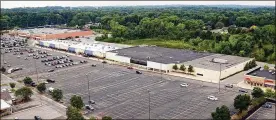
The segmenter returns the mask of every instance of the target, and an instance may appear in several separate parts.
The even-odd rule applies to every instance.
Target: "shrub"
[[[10,87],[13,88],[15,87],[16,83],[9,83]]]
[[[41,93],[45,92],[46,88],[46,87],[45,83],[40,83],[37,87],[36,86],[37,90]]]
[[[26,87],[23,87],[15,91],[15,96],[20,97],[24,100],[29,100],[30,98],[33,94],[33,92],[30,88]]]
[[[173,67],[174,70],[178,70],[178,67],[176,63]]]
[[[59,101],[62,99],[63,95],[62,91],[59,89],[54,89],[52,93],[51,94],[54,99],[54,100]]]
[[[23,80],[24,84],[31,84],[33,82],[31,78],[29,77],[25,77]]]

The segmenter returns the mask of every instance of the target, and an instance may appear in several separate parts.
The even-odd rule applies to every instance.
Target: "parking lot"
[[[56,80],[56,83],[52,83],[46,84],[47,88],[52,87],[61,89],[64,93],[65,103],[69,105],[69,100],[73,94],[80,95],[83,99],[85,104],[87,104],[89,99],[88,94],[88,82],[86,74],[88,73],[91,100],[93,100],[97,103],[94,105],[95,111],[87,114],[88,116],[93,115],[99,115],[99,114],[111,116],[116,119],[120,118],[129,119],[127,118],[144,119],[148,118],[149,108],[149,94],[150,96],[150,117],[156,119],[167,119],[171,118],[176,119],[184,118],[191,119],[210,118],[211,113],[215,108],[224,104],[231,107],[235,96],[239,94],[237,91],[229,89],[221,89],[220,93],[213,83],[204,83],[204,87],[202,87],[200,82],[182,78],[170,77],[166,76],[161,79],[160,75],[156,74],[143,72],[143,74],[136,74],[135,70],[131,70],[117,66],[104,64],[104,68],[98,61],[97,67],[87,66],[78,67],[72,70],[69,70],[51,73],[40,76],[40,79],[51,79]],[[206,99],[209,94],[218,97],[219,101],[213,101]],[[189,87],[179,87],[182,82],[188,83]]]
[[[7,75],[14,78],[35,75],[37,66],[37,73],[44,73],[39,75],[39,82],[43,82],[47,79],[55,80],[55,83],[47,83],[47,88],[51,87],[61,89],[63,92],[65,104],[69,105],[69,101],[72,95],[80,95],[83,99],[85,104],[88,104],[89,94],[90,92],[91,99],[96,103],[92,105],[95,110],[86,114],[88,116],[94,115],[101,116],[107,115],[115,119],[148,119],[149,117],[152,119],[206,119],[211,118],[211,112],[222,105],[227,105],[233,111],[233,100],[236,95],[238,95],[238,88],[222,88],[219,93],[218,88],[218,84],[202,82],[185,78],[162,75],[156,73],[144,72],[141,74],[136,74],[135,70],[131,70],[117,65],[104,64],[97,61],[93,61],[88,59],[70,55],[69,58],[75,61],[80,61],[87,60],[88,63],[60,68],[55,68],[55,66],[47,66],[40,61],[47,58],[34,59],[30,57],[25,61],[25,57],[30,53],[24,52],[19,59],[13,52],[4,54],[4,60],[8,62],[3,66],[11,65],[11,67],[22,67],[23,69]],[[53,55],[46,58],[56,56],[64,56],[65,54],[51,50],[36,48],[51,54]],[[214,101],[207,99],[210,94],[218,98],[218,100]],[[180,87],[180,83],[188,83],[189,87]],[[47,71],[51,69],[56,69],[52,73]],[[96,65],[96,67],[91,67],[92,63]],[[89,93],[88,91],[88,83],[89,84]],[[2,62],[3,57],[1,57]]]
[[[248,118],[250,119],[254,119],[265,120],[272,119],[270,120],[275,120],[275,103],[270,103],[272,106],[272,108],[267,108],[261,107],[254,113],[253,114],[253,115]]]
[[[18,54],[14,56],[14,52],[6,53],[5,54],[1,56],[1,62],[4,67],[5,65],[6,70],[10,69],[11,68],[22,68],[22,70],[19,70],[7,75],[10,77],[14,78],[27,76],[35,74],[37,69],[37,73],[41,73],[48,72],[48,70],[58,70],[70,67],[78,66],[79,65],[66,66],[62,68],[56,68],[57,65],[53,66],[54,65],[49,66],[44,64],[47,63],[53,62],[58,60],[55,60],[47,62],[42,62],[40,61],[58,56],[60,57],[63,56],[67,57],[63,54],[55,51],[41,49],[41,51],[47,51],[48,54],[53,54],[50,56],[45,55],[47,54],[39,54],[36,52],[32,53],[28,53],[27,51],[23,52],[22,51],[23,55],[19,54],[21,52],[17,52]],[[74,61],[71,63],[78,62],[85,59],[83,59],[75,56],[68,56],[67,58],[61,59],[59,60],[71,59]],[[33,56],[34,58],[33,54],[37,54],[39,55],[36,55],[40,57],[39,59],[34,59]],[[7,64],[3,64],[2,61],[5,61],[6,63]],[[41,58],[42,57],[40,56],[46,56],[43,58]],[[35,49],[33,50],[38,50],[36,49]]]

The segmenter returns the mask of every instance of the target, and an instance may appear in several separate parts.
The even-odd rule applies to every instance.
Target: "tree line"
[[[100,26],[92,26],[91,29],[103,29],[107,31],[102,37],[98,37],[97,40],[120,43],[131,40],[147,39],[174,40],[183,42],[189,44],[188,49],[213,52],[218,53],[248,57],[255,57],[257,61],[275,62],[275,50],[273,46],[275,43],[275,8],[271,7],[226,7],[204,6],[137,6],[135,7],[78,7],[74,8],[64,7],[52,7],[30,8],[1,9],[1,29],[8,29],[16,27],[32,27],[55,24],[65,24],[72,27],[79,26],[81,27],[90,22],[95,23],[101,23]],[[213,32],[214,29],[223,29],[229,31],[225,33],[221,33]],[[112,37],[108,37],[108,33],[112,33]]]

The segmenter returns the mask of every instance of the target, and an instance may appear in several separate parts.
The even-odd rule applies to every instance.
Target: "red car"
[[[127,67],[127,69],[134,69],[131,67]]]

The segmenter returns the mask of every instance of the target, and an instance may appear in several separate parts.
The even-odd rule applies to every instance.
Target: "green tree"
[[[176,63],[174,66],[173,64],[173,69],[176,70],[178,70],[178,67]]]
[[[93,116],[92,116],[88,119],[91,120],[95,120],[97,119]]]
[[[264,92],[265,97],[272,98],[276,98],[276,92],[275,92],[270,89],[266,89],[265,94]]]
[[[9,83],[10,87],[13,89],[15,87],[16,83]]]
[[[254,87],[252,92],[251,95],[255,98],[259,98],[264,96],[264,92],[261,88],[257,87]]]
[[[189,65],[188,70],[189,74],[190,73],[194,72],[193,66]]]
[[[66,111],[67,119],[70,120],[86,120],[84,118],[78,109],[74,107],[70,106],[66,109],[68,110]]]
[[[250,70],[249,69],[249,63],[246,63],[244,67],[244,71]]]
[[[111,120],[113,119],[109,116],[106,116],[102,117],[102,120]]]
[[[182,64],[179,69],[180,69],[180,70],[185,72],[186,68],[183,64]]]
[[[215,26],[216,28],[220,29],[224,27],[224,24],[221,22],[217,22]]]
[[[24,100],[30,100],[30,98],[33,94],[33,92],[30,88],[26,87],[23,87],[15,91],[15,96],[18,97],[22,98]]]
[[[2,67],[1,68],[1,72],[4,72],[2,73],[6,72],[6,68]]]
[[[54,100],[59,101],[62,99],[63,95],[62,90],[58,89],[54,89],[52,93],[51,94],[54,99]]]
[[[251,62],[252,68],[257,66],[256,61],[254,58]]]
[[[240,113],[241,112],[244,110],[248,110],[247,109],[251,102],[251,99],[249,95],[245,94],[242,95],[241,93],[240,95],[236,96],[234,100],[234,105],[235,109],[238,109]]]
[[[45,83],[41,83],[37,86],[37,90],[42,93],[45,92],[46,88],[46,87]]]
[[[267,64],[265,65],[264,66],[264,70],[269,70],[269,66]]]
[[[211,113],[212,117],[213,120],[230,120],[231,119],[230,112],[227,106],[223,105],[223,106],[220,107],[222,108],[217,107],[215,112],[213,112]]]
[[[84,105],[83,101],[81,97],[76,95],[73,95],[70,100],[70,105],[78,109],[81,109]]]
[[[29,77],[25,77],[23,80],[24,84],[31,84],[33,82],[31,78]]]

